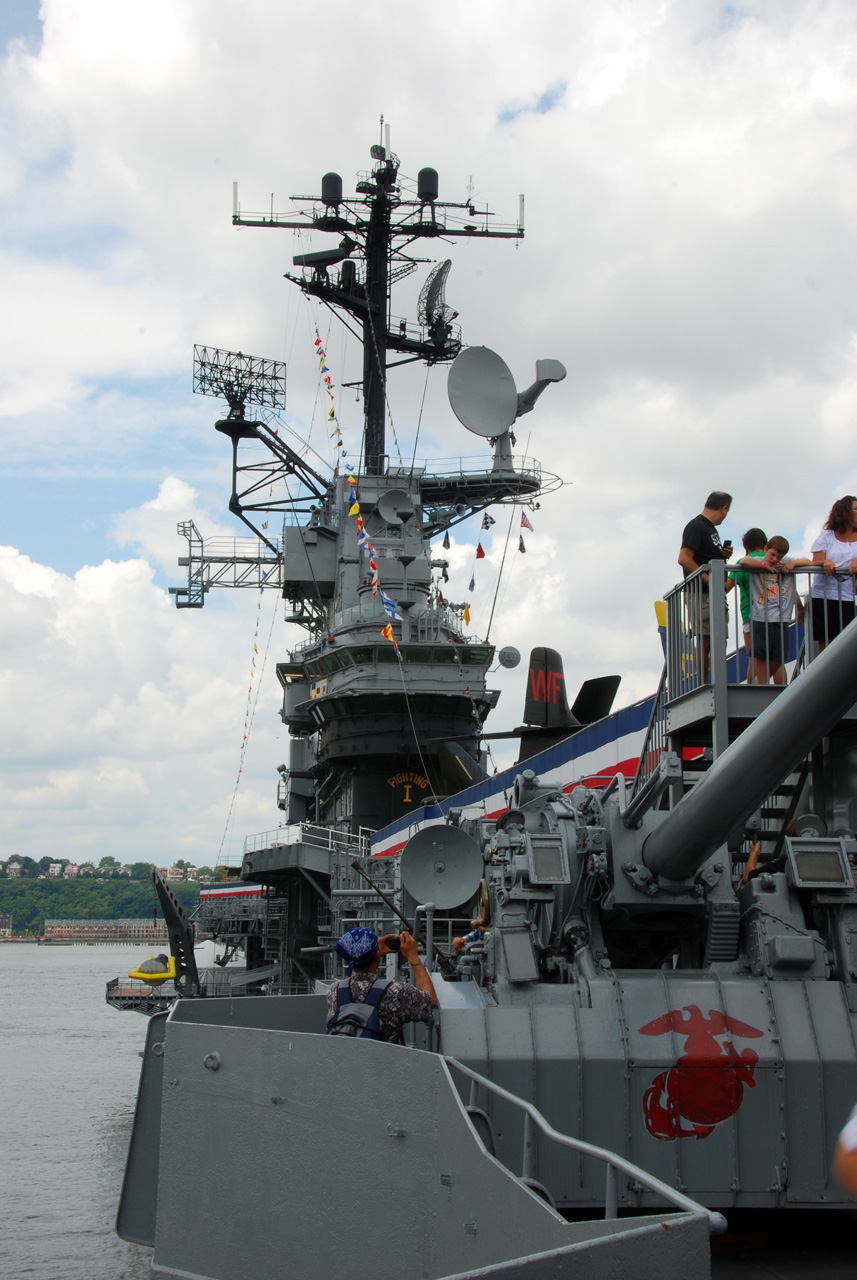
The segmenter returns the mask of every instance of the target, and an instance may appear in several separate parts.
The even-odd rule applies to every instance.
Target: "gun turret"
[[[482,853],[491,928],[475,950],[484,981],[492,983],[588,979],[601,968],[703,968],[714,962],[745,966],[753,955],[792,955],[795,936],[814,940],[800,943],[802,960],[820,977],[829,966],[857,968],[857,956],[848,959],[850,916],[857,910],[852,862],[857,849],[854,834],[809,842],[779,834],[780,845],[791,859],[791,869],[773,886],[781,899],[758,906],[758,885],[742,885],[743,857],[735,858],[726,845],[857,701],[857,628],[848,628],[752,723],[671,811],[656,811],[637,801],[627,805],[619,778],[606,788],[577,787],[569,794],[541,782],[530,769],[518,775],[508,810],[497,820],[465,820],[460,824]],[[664,757],[665,775],[680,778],[682,766],[677,756]],[[807,877],[797,867],[803,855],[816,870]],[[769,947],[774,929],[790,940]],[[465,952],[462,972],[474,968]]]

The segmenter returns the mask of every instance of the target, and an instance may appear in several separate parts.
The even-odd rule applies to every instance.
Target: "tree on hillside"
[[[136,862],[130,865],[131,878],[134,880],[151,880],[154,864],[143,862]]]
[[[152,919],[154,900],[152,884],[121,878],[99,882],[92,879],[78,880],[46,879],[5,879],[0,879],[0,913],[11,912],[16,933],[42,934],[45,918],[76,919]],[[197,885],[177,884],[173,888],[189,915],[198,901]]]

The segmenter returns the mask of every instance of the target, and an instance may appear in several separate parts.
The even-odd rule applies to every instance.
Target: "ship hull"
[[[380,1043],[329,1038],[306,1028],[323,1023],[324,997],[216,1001],[181,1002],[167,1020],[152,1019],[118,1227],[123,1238],[154,1245],[151,1280],[245,1280],[262,1275],[318,1280],[349,1274],[356,1258],[371,1258],[373,1274],[384,1280],[417,1275],[429,1280],[478,1275],[537,1280],[585,1274],[592,1280],[609,1280],[619,1274],[658,1274],[666,1280],[709,1275],[708,1217],[700,1212],[663,1212],[652,1216],[570,1223],[486,1150],[442,1056]],[[357,1200],[360,1212],[342,1211]]]

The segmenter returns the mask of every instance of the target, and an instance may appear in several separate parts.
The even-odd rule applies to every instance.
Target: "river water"
[[[130,971],[147,953],[145,945],[48,947],[0,943],[0,1192],[4,1203],[0,1231],[0,1277],[46,1280],[148,1280],[151,1250],[121,1242],[113,1230],[135,1100],[146,1021],[140,1014],[113,1011],[105,1002],[105,982]]]

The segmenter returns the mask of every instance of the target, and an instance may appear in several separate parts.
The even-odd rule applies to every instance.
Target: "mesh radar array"
[[[226,399],[230,409],[229,418],[243,420],[245,405],[249,403],[276,410],[285,408],[286,376],[286,363],[203,346],[194,345],[193,390],[197,393]]]

